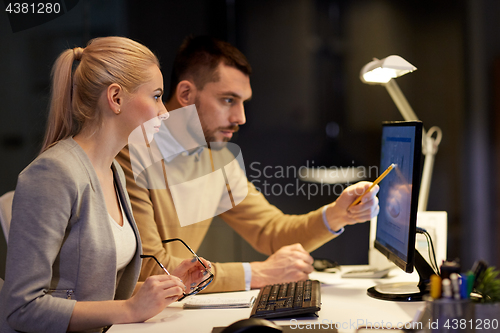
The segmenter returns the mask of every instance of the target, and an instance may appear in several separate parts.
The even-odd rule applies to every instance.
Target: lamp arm
[[[395,80],[391,79],[385,84],[384,84],[387,90],[403,117],[406,121],[410,121],[419,120],[417,116],[408,102]]]
[[[442,132],[440,128],[436,126],[432,126],[427,133],[423,138],[423,142],[425,146],[425,159],[424,163],[420,190],[419,194],[418,211],[426,211],[427,209],[428,200],[431,182],[435,156],[442,138]],[[434,132],[436,135],[435,139],[433,136]]]
[[[419,200],[418,211],[426,211],[428,200],[434,164],[435,157],[442,137],[442,133],[439,127],[434,126],[427,132],[423,129],[422,137],[423,145],[422,149],[425,156],[419,196]],[[417,116],[408,102],[395,80],[392,79],[385,84],[387,90],[403,117],[407,121],[418,120]],[[436,138],[431,137],[436,132]]]
[[[425,154],[425,158],[422,175],[420,187],[418,206],[418,212],[427,210],[428,199],[430,190],[430,186],[432,177],[433,165],[434,167],[435,154],[431,153]]]
[[[386,83],[384,85],[401,114],[406,121],[414,121],[419,119],[408,102],[395,80],[391,79]],[[423,148],[423,153],[426,154],[427,152],[427,145],[425,141],[426,132],[424,128],[422,134]]]

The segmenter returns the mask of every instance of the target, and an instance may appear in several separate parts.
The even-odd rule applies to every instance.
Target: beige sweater
[[[159,177],[163,174],[162,161],[150,166],[138,181],[142,186],[137,185],[132,172],[128,150],[126,146],[117,157],[126,175],[128,193],[132,204],[133,212],[141,237],[144,254],[153,255],[169,270],[173,270],[183,259],[189,258],[189,253],[180,242],[164,244],[160,241],[171,238],[181,238],[196,252],[200,246],[213,218],[181,228],[172,198],[164,177]],[[307,251],[312,251],[335,237],[327,229],[324,224],[321,209],[302,215],[287,215],[271,204],[264,197],[248,180],[248,195],[240,204],[220,215],[223,220],[259,252],[269,255],[286,245],[301,243]],[[242,263],[214,263],[216,276],[214,280],[205,292],[237,291],[245,289],[245,278]],[[153,274],[163,273],[153,259],[144,259],[140,277],[141,281]],[[197,163],[188,160],[194,156],[177,156],[186,159],[184,172],[195,174]],[[210,158],[207,150],[207,154],[201,154],[200,159]],[[158,184],[159,178],[164,184]]]

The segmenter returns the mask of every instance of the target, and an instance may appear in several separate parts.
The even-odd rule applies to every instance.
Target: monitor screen
[[[388,122],[383,124],[382,137],[380,173],[386,170],[391,164],[395,164],[394,168],[380,184],[379,198],[380,212],[377,219],[377,225],[375,247],[390,260],[406,272],[410,273],[413,271],[416,233],[416,224],[421,172],[422,123],[417,121],[411,122]]]

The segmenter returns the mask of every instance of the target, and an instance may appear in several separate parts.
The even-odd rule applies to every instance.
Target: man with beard
[[[117,158],[127,175],[127,187],[132,204],[134,215],[139,229],[145,254],[152,255],[168,269],[178,265],[187,251],[180,242],[165,244],[161,240],[180,238],[196,251],[201,244],[214,216],[218,215],[258,251],[270,255],[265,261],[246,263],[214,263],[211,268],[216,277],[206,291],[212,292],[246,290],[272,284],[307,279],[312,270],[313,259],[309,253],[342,233],[346,225],[367,221],[378,214],[377,186],[364,196],[360,204],[349,208],[350,204],[370,186],[370,182],[361,182],[346,188],[335,202],[304,215],[287,215],[269,203],[261,193],[250,183],[240,171],[236,187],[243,186],[248,194],[235,204],[237,194],[234,187],[225,192],[225,186],[215,183],[208,186],[209,191],[205,193],[203,188],[195,188],[190,194],[206,199],[199,209],[214,206],[212,212],[222,212],[211,215],[200,222],[181,227],[184,215],[196,214],[197,207],[180,211],[181,200],[174,199],[171,174],[182,174],[183,180],[193,180],[206,173],[199,171],[206,162],[213,170],[215,146],[219,149],[218,153],[224,156],[230,153],[223,143],[228,142],[236,131],[246,122],[244,104],[252,95],[250,80],[251,68],[245,56],[231,44],[205,36],[187,38],[179,50],[174,64],[168,101],[164,104],[168,111],[188,110],[190,106],[195,105],[201,127],[200,131],[187,127],[168,125],[173,116],[165,124],[169,129],[175,145],[184,146],[186,152],[168,154],[160,147],[162,161],[155,162],[158,177],[134,175],[129,149],[125,148]],[[140,281],[151,275],[160,273],[160,267],[154,259],[144,259]],[[186,146],[179,137],[183,137],[187,132],[194,141],[206,142],[205,147],[200,145],[195,149]],[[224,176],[226,180],[237,175],[238,170]],[[231,202],[232,206],[220,209],[224,202]],[[177,162],[175,167],[166,167],[172,160]],[[168,151],[172,145],[171,141],[163,146]],[[153,184],[162,178],[163,185]],[[161,147],[161,132],[158,142]]]

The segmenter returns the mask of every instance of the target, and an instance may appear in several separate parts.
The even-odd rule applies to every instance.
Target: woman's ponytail
[[[60,54],[53,66],[51,76],[52,80],[50,108],[47,123],[45,136],[42,147],[41,152],[45,151],[49,147],[56,142],[71,135],[77,126],[74,123],[73,117],[72,102],[73,82],[72,74],[74,61],[81,59],[82,53],[73,51],[76,49],[69,49]]]

